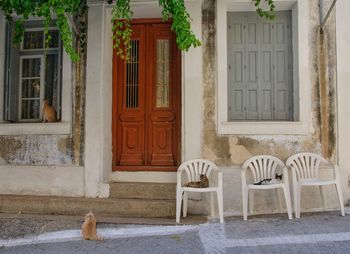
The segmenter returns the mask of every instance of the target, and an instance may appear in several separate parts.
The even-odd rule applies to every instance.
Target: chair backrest
[[[218,170],[217,166],[211,161],[203,159],[195,159],[193,160],[185,161],[179,166],[178,171],[182,171],[183,170],[185,171],[188,179],[188,181],[200,181],[200,175],[205,174],[208,178],[209,176],[213,170]]]
[[[247,170],[249,169],[253,176],[254,180],[254,182],[259,182],[265,179],[273,179],[275,178],[275,174],[278,167],[282,169],[285,167],[284,163],[279,159],[273,156],[265,155],[258,155],[260,156],[255,156],[245,161],[243,165],[243,169]]]
[[[317,154],[311,153],[300,153],[293,155],[287,159],[286,165],[292,169],[294,169],[296,173],[297,180],[304,179],[317,179],[319,175],[319,167],[321,162],[324,163],[328,163],[326,159],[325,159],[321,156]]]

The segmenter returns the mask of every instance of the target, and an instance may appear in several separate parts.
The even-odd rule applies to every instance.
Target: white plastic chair
[[[214,216],[214,194],[216,191],[218,203],[220,223],[224,223],[223,214],[223,200],[222,177],[222,173],[217,167],[214,163],[208,160],[200,159],[195,159],[184,162],[179,166],[177,174],[177,180],[176,203],[176,222],[179,223],[180,221],[181,205],[183,199],[183,217],[187,217],[188,192],[197,192],[201,193],[206,192],[210,192],[211,216]],[[187,187],[183,186],[182,179],[182,173],[186,171],[187,180],[188,182],[193,181],[200,181],[200,175],[202,174],[206,175],[209,179],[209,187],[205,188],[197,188]],[[217,186],[212,186],[211,178],[213,171],[216,171],[218,177],[217,182]]]
[[[288,171],[286,167],[283,162],[279,159],[275,157],[266,155],[259,155],[251,158],[244,162],[241,172],[242,184],[242,192],[243,210],[243,214],[244,220],[247,220],[248,206],[248,196],[250,203],[250,214],[254,213],[253,212],[254,198],[254,192],[248,193],[252,190],[262,190],[275,189],[276,199],[278,203],[279,209],[281,212],[281,205],[279,201],[278,192],[277,192],[280,187],[283,190],[285,198],[287,211],[289,219],[292,219],[292,213],[290,196],[288,176]],[[254,185],[253,183],[249,184],[247,182],[247,170],[249,170],[252,174],[254,182],[255,183],[259,182],[265,179],[275,179],[275,173],[278,168],[281,168],[283,171],[283,177],[281,182],[276,183],[272,183],[264,185]]]
[[[300,218],[301,189],[302,186],[319,186],[322,202],[325,209],[326,207],[324,198],[324,194],[322,186],[335,184],[339,199],[341,212],[342,216],[345,216],[344,209],[343,198],[341,188],[341,184],[339,170],[338,166],[330,164],[326,159],[319,155],[311,153],[300,153],[292,156],[287,159],[286,165],[290,168],[292,172],[293,188],[294,193],[295,215],[296,218]],[[319,167],[321,163],[325,163],[333,168],[333,178],[324,180],[319,178]]]

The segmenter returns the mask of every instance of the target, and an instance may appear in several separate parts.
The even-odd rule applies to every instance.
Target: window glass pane
[[[58,30],[50,30],[49,33],[50,37],[51,35],[51,40],[49,41],[48,48],[58,48],[59,46],[59,35]]]
[[[44,35],[43,31],[26,31],[25,33],[24,31],[23,45],[23,49],[42,49],[43,47],[43,35]]]
[[[24,119],[39,119],[40,113],[40,100],[22,100],[22,111],[21,118]]]
[[[169,107],[169,64],[170,60],[169,47],[169,40],[157,40],[157,44],[156,73],[156,107]]]
[[[24,79],[26,80],[22,80],[22,98],[40,98],[40,79]]]
[[[41,59],[39,58],[33,58],[31,59],[22,59],[22,77],[40,77],[40,69]]]
[[[138,108],[138,104],[139,84],[138,76],[139,74],[138,70],[139,62],[139,41],[137,40],[132,40],[131,42],[130,55],[130,59],[127,61],[126,66],[126,108]]]
[[[58,90],[58,77],[59,73],[58,62],[58,54],[51,54],[53,55],[48,55],[46,56],[45,75],[45,98],[48,102],[49,104],[54,106],[57,105],[59,91]]]

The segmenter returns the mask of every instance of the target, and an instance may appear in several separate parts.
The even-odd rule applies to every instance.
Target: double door
[[[175,171],[178,165],[181,145],[180,141],[181,111],[181,56],[175,42],[175,37],[170,28],[172,24],[159,22],[140,20],[135,20],[132,25],[132,39],[129,51],[130,55],[129,59],[125,61],[114,54],[113,61],[113,170],[142,171]]]

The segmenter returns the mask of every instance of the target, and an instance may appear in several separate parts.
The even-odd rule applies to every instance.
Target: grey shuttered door
[[[291,46],[291,17],[290,12],[279,12],[275,20],[271,21],[258,17],[254,11],[247,13],[228,13],[228,86],[229,120],[290,120],[292,115],[291,110],[292,83],[291,66],[292,57]]]

